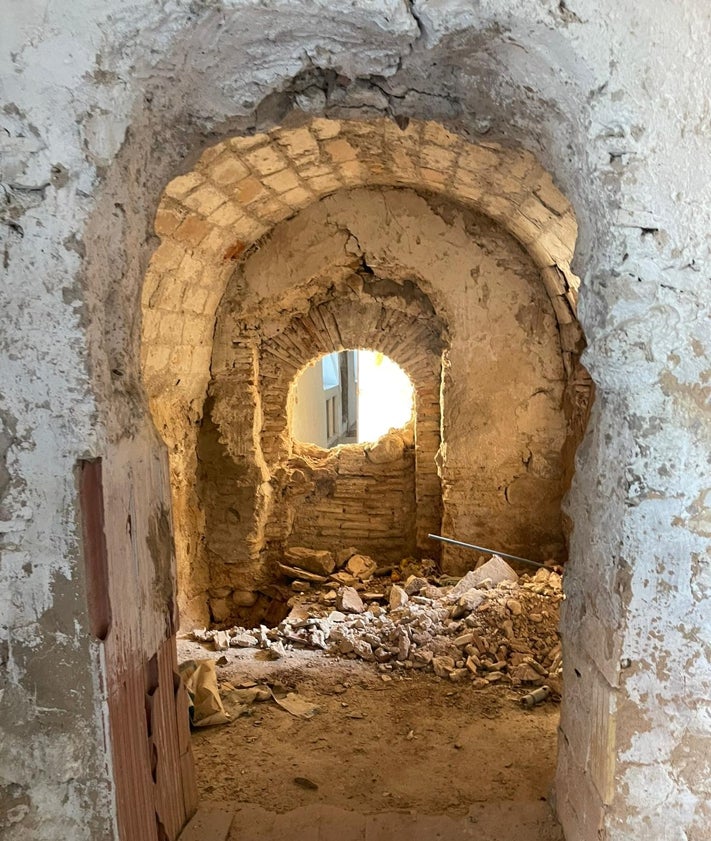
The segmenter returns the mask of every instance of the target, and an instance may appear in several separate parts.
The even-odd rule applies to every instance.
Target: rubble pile
[[[222,631],[199,630],[192,633],[199,642],[211,641],[219,651],[231,647],[260,648],[277,660],[289,650],[301,648],[319,649],[332,655],[372,662],[385,673],[397,669],[423,669],[452,681],[469,681],[474,688],[484,688],[496,682],[528,690],[546,684],[554,694],[560,694],[561,648],[557,632],[559,607],[562,596],[562,577],[554,570],[540,567],[534,575],[519,575],[497,555],[459,580],[412,574],[398,584],[387,578],[374,578],[379,568],[369,557],[353,553],[340,572],[333,573],[336,564],[319,552],[316,561],[294,550],[281,569],[296,580],[310,580],[305,592],[291,599],[292,611],[277,627],[248,629],[237,627]]]

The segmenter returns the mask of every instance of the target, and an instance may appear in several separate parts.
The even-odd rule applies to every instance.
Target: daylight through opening
[[[396,363],[379,351],[363,350],[351,350],[328,354],[315,361],[300,373],[293,384],[290,405],[291,429],[293,440],[326,448],[347,444],[374,442],[390,431],[404,428],[412,419],[414,404],[414,392],[412,383],[407,375]]]

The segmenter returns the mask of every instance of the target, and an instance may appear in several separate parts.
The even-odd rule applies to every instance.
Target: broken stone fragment
[[[422,597],[432,600],[438,600],[448,594],[450,588],[441,588],[434,585],[428,584],[421,589],[419,595]]]
[[[555,572],[551,571],[549,576],[548,585],[554,592],[562,592],[562,576]]]
[[[371,645],[364,640],[358,639],[353,642],[353,649],[356,655],[362,659],[368,661],[372,661],[376,659]]]
[[[464,648],[468,645],[473,644],[475,634],[471,633],[466,633],[454,639],[454,645],[460,648]]]
[[[257,637],[247,632],[239,632],[231,636],[228,644],[232,647],[241,647],[245,648],[252,647],[256,647],[259,645],[259,641]]]
[[[522,613],[522,607],[521,602],[515,599],[507,599],[505,603],[507,609],[512,615],[517,616]]]
[[[449,673],[449,679],[455,682],[459,682],[470,674],[466,668],[456,668]]]
[[[344,613],[353,613],[360,614],[365,611],[365,606],[358,593],[353,587],[345,586],[338,591],[337,604],[338,609]]]
[[[530,656],[525,656],[524,662],[537,672],[540,676],[545,676],[549,673],[546,668],[540,664]]]
[[[205,628],[200,629],[194,629],[191,634],[192,638],[197,642],[206,643],[210,641],[214,636],[214,632],[210,631]]]
[[[390,592],[389,599],[389,606],[390,610],[396,610],[405,606],[409,600],[409,596],[403,588],[397,585],[393,585]]]
[[[457,603],[452,610],[452,617],[456,619],[474,611],[484,601],[484,594],[480,590],[472,589],[461,595]]]
[[[286,623],[294,623],[299,621],[306,620],[309,616],[309,611],[307,605],[295,604],[284,621]]]
[[[346,564],[349,559],[355,555],[359,554],[356,547],[351,546],[346,548],[339,549],[336,553],[335,562],[336,569],[342,569]]]
[[[548,569],[544,568],[538,569],[533,577],[533,581],[544,584],[548,584],[550,577],[551,573]]]
[[[404,661],[408,659],[411,647],[411,642],[407,632],[404,628],[399,628],[398,633],[398,644],[397,659],[400,661]]]
[[[343,637],[336,640],[336,650],[338,654],[346,655],[354,651],[354,644],[351,638]]]
[[[279,563],[278,567],[281,573],[290,579],[305,580],[317,583],[324,583],[328,581],[327,577],[298,568]]]
[[[230,638],[228,634],[224,631],[217,631],[214,635],[212,639],[214,647],[216,651],[226,650],[230,644]]]
[[[319,550],[302,547],[293,547],[285,551],[285,559],[286,565],[310,572],[325,577],[332,573],[335,567],[335,561],[332,553],[325,550]]]
[[[543,678],[539,672],[527,663],[522,663],[522,664],[511,669],[509,672],[511,678],[514,682],[527,683],[542,682]]]
[[[412,575],[405,581],[404,589],[408,596],[418,595],[424,587],[428,586],[429,583],[427,579],[419,576]]]
[[[341,571],[331,575],[330,578],[340,584],[347,586],[354,586],[359,583],[359,579],[349,573],[345,571]]]
[[[434,657],[432,661],[433,670],[438,677],[448,678],[450,672],[452,672],[455,668],[455,661],[452,657],[446,656],[440,656],[438,657]]]
[[[465,664],[467,669],[472,673],[476,675],[477,674],[477,670],[481,665],[479,659],[474,655],[470,655],[467,659]]]
[[[448,597],[451,603],[457,600],[465,593],[480,586],[488,579],[493,587],[504,581],[518,581],[518,575],[504,560],[497,555],[493,555],[491,559],[478,568],[467,573],[450,592]]]
[[[377,568],[376,562],[368,556],[357,554],[351,557],[348,561],[345,568],[347,572],[364,582],[372,577]]]
[[[267,648],[269,659],[273,660],[277,660],[282,658],[286,655],[286,651],[282,642],[280,641],[269,643]]]
[[[291,589],[297,592],[306,592],[311,589],[311,585],[308,581],[293,580],[291,584]]]

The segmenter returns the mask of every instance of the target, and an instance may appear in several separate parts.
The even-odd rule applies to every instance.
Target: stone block
[[[293,567],[313,573],[322,576],[327,576],[332,573],[335,567],[335,561],[331,552],[303,547],[293,547],[286,550],[284,557],[287,564]]]
[[[518,574],[500,557],[494,554],[489,560],[477,569],[469,572],[458,582],[450,592],[448,597],[451,602],[457,601],[463,595],[476,588],[488,579],[494,587],[504,581],[518,581]]]
[[[365,606],[358,593],[353,587],[344,586],[339,590],[336,603],[339,610],[344,613],[363,613],[365,610]]]

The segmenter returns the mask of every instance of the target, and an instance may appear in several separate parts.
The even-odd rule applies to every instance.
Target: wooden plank
[[[97,639],[105,640],[110,629],[112,616],[109,592],[109,582],[108,559],[104,518],[104,508],[101,459],[80,461],[80,499],[86,572],[86,585],[90,630]]]
[[[186,827],[179,837],[179,841],[218,841],[226,841],[234,815],[234,813],[214,809],[200,808]]]

